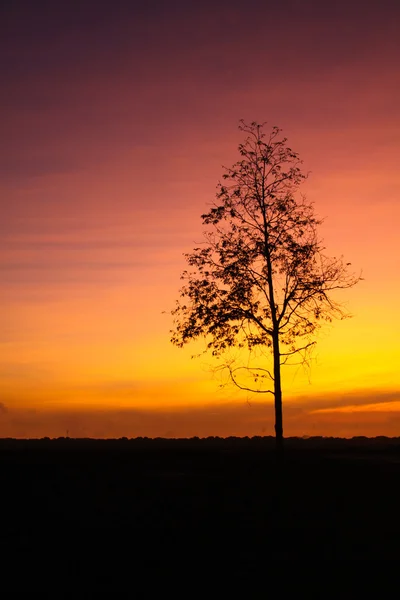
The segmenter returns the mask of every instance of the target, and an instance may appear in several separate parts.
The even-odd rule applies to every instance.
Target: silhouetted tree
[[[281,364],[291,364],[294,356],[300,354],[301,361],[306,360],[307,353],[315,342],[313,335],[322,322],[347,316],[340,305],[331,298],[331,291],[354,286],[361,279],[351,274],[342,258],[328,258],[316,231],[321,222],[315,215],[313,207],[303,196],[297,197],[298,188],[305,178],[298,155],[288,145],[279,128],[273,127],[268,136],[264,132],[264,124],[240,122],[239,128],[247,137],[239,146],[240,160],[224,171],[223,182],[218,184],[216,202],[202,218],[205,229],[205,243],[186,256],[190,270],[185,270],[181,277],[185,282],[174,310],[174,328],[171,341],[180,347],[192,339],[204,337],[213,355],[220,356],[230,348],[245,348],[253,355],[264,356],[254,349],[268,348],[272,351],[272,368],[237,366],[237,361],[227,360],[222,367],[228,370],[230,380],[241,389],[273,394],[275,406],[275,426],[277,449],[283,450]],[[268,379],[273,384],[272,388],[263,388]],[[245,372],[249,378],[244,382],[241,375]]]

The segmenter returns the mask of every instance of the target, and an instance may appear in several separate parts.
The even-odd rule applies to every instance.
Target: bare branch
[[[280,356],[286,356],[288,357],[306,350],[311,347],[315,345],[317,343],[314,341],[312,342],[311,342],[302,347],[296,349],[290,352],[286,352],[284,353],[280,352]]]
[[[238,370],[243,369],[247,369],[247,367],[238,367],[234,369],[233,369],[228,365],[226,365],[227,370],[228,369],[231,381],[237,387],[242,390],[251,392],[256,393],[269,393],[273,395],[274,395],[274,391],[272,390],[263,390],[251,388],[246,386],[244,386],[238,383],[235,377],[235,372]],[[267,370],[267,372],[271,379],[273,379],[269,372]]]

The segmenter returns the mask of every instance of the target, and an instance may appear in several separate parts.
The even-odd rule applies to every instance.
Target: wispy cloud
[[[360,409],[369,407],[374,405],[395,403],[400,401],[400,391],[394,390],[389,391],[373,390],[350,390],[346,392],[340,392],[333,394],[326,394],[322,397],[309,398],[305,397],[300,397],[294,402],[289,402],[289,406],[299,406],[311,413],[315,413],[348,409],[352,407],[356,407]]]
[[[50,408],[37,410],[8,408],[8,412],[3,411],[0,423],[0,435],[15,437],[54,437],[66,435],[67,429],[71,437],[137,437],[141,436],[154,437],[230,436],[273,435],[274,411],[271,403],[256,402],[249,404],[242,402],[220,404],[216,403],[199,404],[170,408],[165,397],[165,408],[130,408],[118,409],[80,408],[78,404],[68,409],[64,405],[56,410]],[[359,410],[355,420],[350,412],[331,409],[329,412],[322,409],[314,410],[298,402],[286,402],[284,408],[285,435],[290,436],[317,435],[351,437],[355,435],[375,436],[380,435],[394,436],[399,434],[400,413],[397,395],[388,393],[362,394],[358,392],[353,396],[350,392],[346,398],[357,397]],[[125,397],[139,392],[144,385],[133,381],[123,381],[112,384],[102,384],[97,391],[107,392],[110,397]],[[383,409],[370,411],[368,407],[375,406],[380,400]]]

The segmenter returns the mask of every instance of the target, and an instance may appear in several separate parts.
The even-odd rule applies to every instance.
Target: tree
[[[228,360],[222,365],[228,370],[230,380],[241,389],[272,394],[274,398],[276,443],[279,452],[283,449],[281,365],[292,363],[297,354],[303,362],[315,342],[315,333],[324,321],[348,316],[341,305],[330,296],[333,291],[354,286],[361,279],[348,271],[351,263],[345,263],[343,258],[328,258],[316,231],[321,222],[315,215],[313,205],[297,192],[306,176],[302,171],[299,156],[288,145],[279,128],[273,127],[268,136],[264,131],[265,124],[246,124],[242,119],[238,128],[247,136],[239,146],[240,159],[230,168],[224,168],[223,181],[218,184],[216,201],[202,219],[205,230],[205,242],[185,256],[190,269],[183,272],[181,278],[185,283],[180,291],[180,299],[173,310],[174,324],[171,341],[179,347],[196,338],[206,337],[206,349],[221,358],[231,348],[244,348],[253,355],[257,347],[272,350],[272,368],[237,366],[236,362]],[[251,387],[240,379],[244,369],[251,377]],[[265,381],[270,381],[274,387],[264,389]]]

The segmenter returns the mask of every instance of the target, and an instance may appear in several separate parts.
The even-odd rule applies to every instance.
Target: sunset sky
[[[201,215],[213,200],[223,169],[237,160],[239,118],[279,125],[311,174],[302,189],[324,221],[321,231],[329,255],[343,255],[366,280],[340,296],[354,317],[322,330],[310,370],[284,370],[284,435],[400,435],[400,167],[400,5],[398,1],[246,0],[67,1],[7,0],[0,7],[0,437],[85,436],[96,437],[273,435],[272,397],[255,397],[220,383],[211,357],[190,358],[203,347],[200,342],[181,350],[170,344],[171,315],[185,264],[183,256],[202,239]]]

